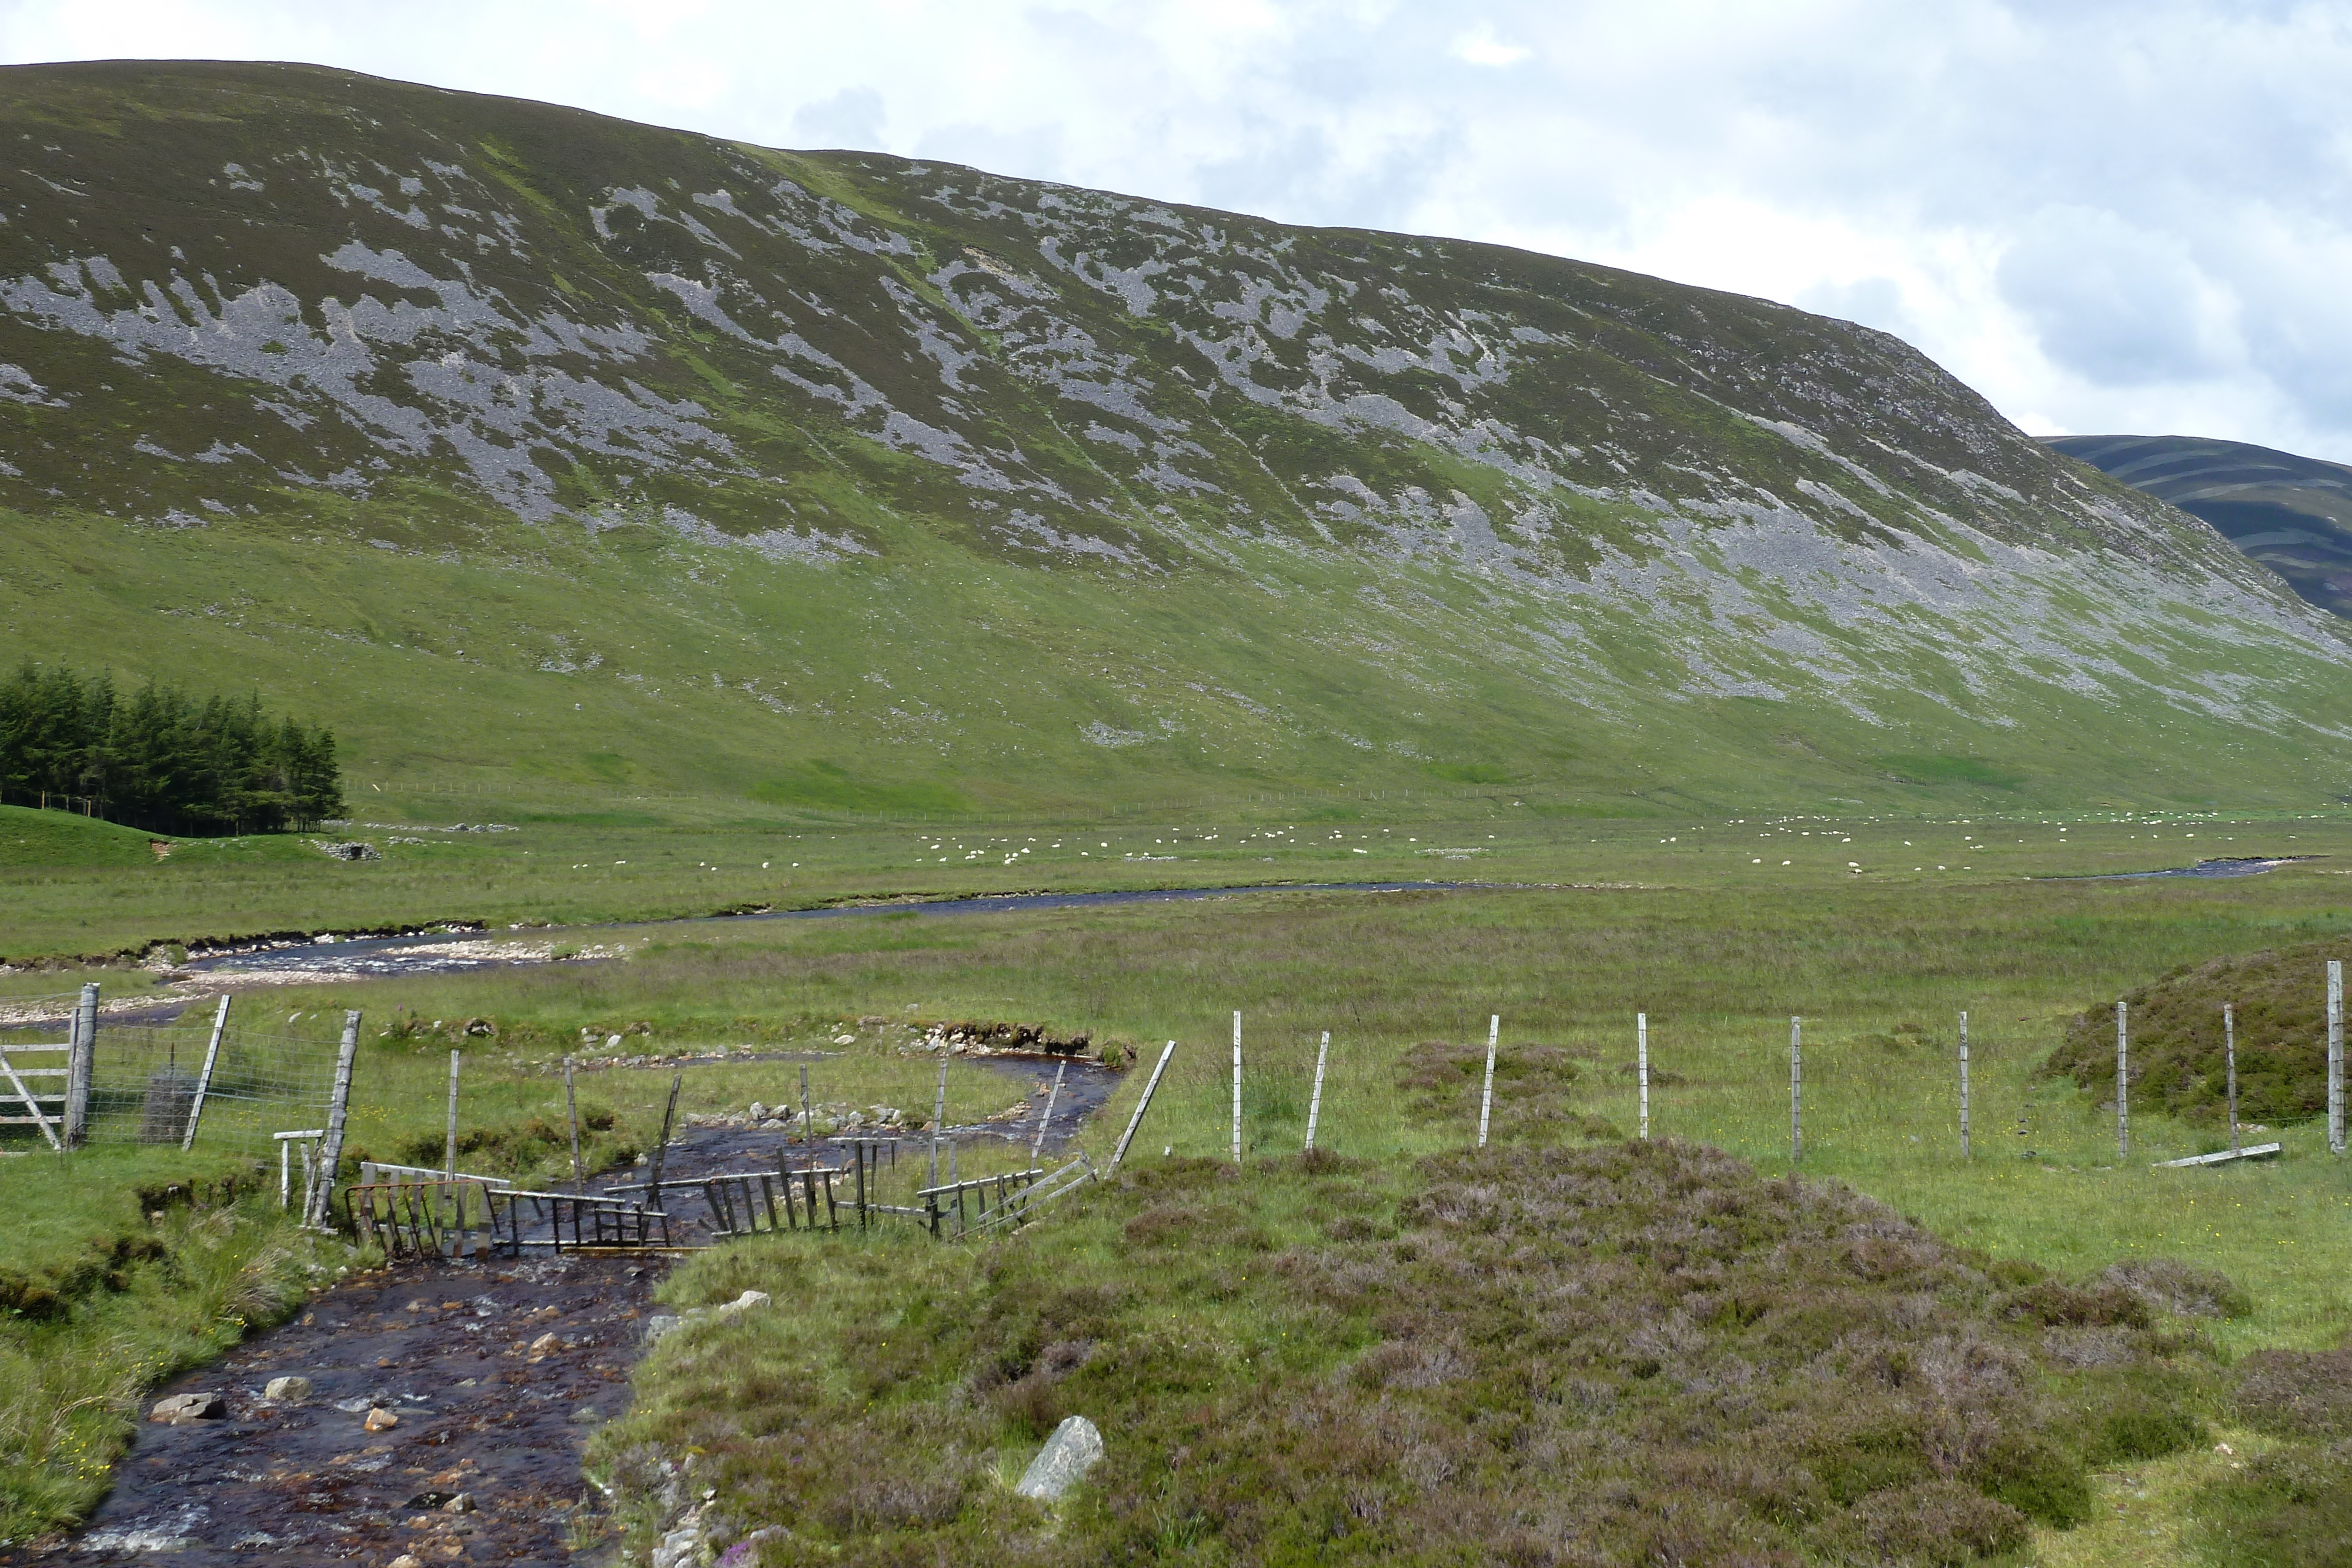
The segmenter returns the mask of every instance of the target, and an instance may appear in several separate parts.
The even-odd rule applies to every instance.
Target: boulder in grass
[[[166,1397],[157,1402],[151,1410],[149,1418],[152,1422],[179,1424],[199,1420],[223,1418],[226,1414],[226,1402],[219,1393],[189,1393]]]
[[[1071,1416],[1061,1422],[1014,1487],[1018,1494],[1048,1503],[1058,1502],[1105,1455],[1104,1444],[1097,1427],[1083,1416]]]

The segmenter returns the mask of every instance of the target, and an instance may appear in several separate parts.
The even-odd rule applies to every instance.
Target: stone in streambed
[[[180,1424],[198,1420],[221,1418],[226,1415],[226,1402],[218,1393],[190,1393],[167,1397],[157,1402],[151,1410],[149,1420],[152,1422]]]
[[[295,1375],[271,1379],[265,1386],[264,1395],[266,1398],[278,1403],[298,1404],[308,1399],[312,1391],[311,1379]]]

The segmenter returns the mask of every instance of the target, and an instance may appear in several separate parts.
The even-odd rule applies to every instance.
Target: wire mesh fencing
[[[84,1142],[94,1144],[180,1145],[275,1160],[281,1133],[325,1129],[329,1114],[339,1045],[340,1018],[313,1014],[310,1025],[220,1009],[217,1002],[197,1003],[172,1021],[99,1021],[92,1054]]]

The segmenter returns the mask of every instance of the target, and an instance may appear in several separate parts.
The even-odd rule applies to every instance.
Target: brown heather
[[[2241,1121],[2289,1124],[2326,1112],[2326,962],[2352,958],[2352,945],[2337,938],[2179,967],[2122,996],[2129,1009],[2131,1089],[2137,1103],[2208,1125],[2226,1119],[2226,1067],[2222,1006],[2234,1007]],[[2112,1098],[2115,1078],[2115,1005],[2110,1001],[2088,1008],[2072,1020],[2047,1069]]]
[[[793,1310],[674,1335],[640,1376],[641,1404],[606,1437],[607,1455],[698,1452],[695,1478],[740,1525],[785,1525],[760,1545],[762,1563],[1031,1563],[1675,1564],[1962,1563],[2021,1551],[2032,1521],[2072,1524],[2088,1511],[2088,1469],[2197,1443],[2219,1376],[2197,1333],[2119,1280],[2078,1287],[1957,1249],[1843,1186],[1765,1177],[1724,1153],[1690,1144],[1627,1142],[1581,1147],[1510,1147],[1424,1159],[1396,1190],[1380,1167],[1325,1156],[1244,1166],[1181,1159],[1132,1169],[1049,1226],[976,1252],[917,1244],[812,1249],[790,1239],[698,1258],[668,1287],[681,1302],[764,1288]],[[1109,1458],[1055,1520],[1005,1486],[1055,1420],[1085,1413],[1104,1431]]]

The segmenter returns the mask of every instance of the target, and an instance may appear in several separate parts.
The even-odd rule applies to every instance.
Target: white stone
[[[272,1379],[265,1386],[264,1394],[266,1398],[281,1403],[299,1403],[307,1399],[312,1392],[311,1380],[304,1376],[289,1375]]]
[[[1105,1448],[1098,1431],[1085,1416],[1074,1416],[1066,1418],[1055,1429],[1014,1488],[1020,1495],[1048,1502],[1057,1502],[1104,1457]]]

